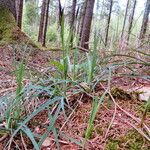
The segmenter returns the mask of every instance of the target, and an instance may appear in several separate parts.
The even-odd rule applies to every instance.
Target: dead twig
[[[0,143],[4,141],[8,136],[10,134],[7,133],[3,135],[0,139]]]
[[[28,150],[23,137],[22,134],[22,132],[20,132],[22,143],[25,150]]]

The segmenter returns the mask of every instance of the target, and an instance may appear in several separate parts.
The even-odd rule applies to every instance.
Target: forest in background
[[[82,149],[89,150],[117,150],[121,149],[126,150],[146,150],[150,149],[150,49],[150,22],[149,18],[150,8],[150,0],[125,0],[121,1],[117,0],[0,0],[0,149],[13,150],[13,149],[24,150],[36,149],[37,150],[59,149],[78,150]]]
[[[98,0],[96,1],[92,1],[90,5],[92,10],[91,15],[86,21],[92,24],[92,27],[85,27],[89,28],[86,34],[89,32],[90,34],[90,39],[89,43],[92,43],[94,38],[94,33],[97,32],[99,37],[99,42],[98,44],[99,48],[104,49],[106,46],[113,50],[120,49],[122,46],[125,47],[128,45],[134,48],[140,46],[139,40],[145,37],[145,43],[148,43],[149,37],[148,12],[149,10],[148,5],[149,5],[147,0],[147,8],[145,0],[145,8],[138,11],[139,7],[138,1],[125,1],[123,2],[107,0]],[[46,32],[47,36],[45,38],[47,44],[54,45],[54,47],[58,45],[59,46],[61,45],[60,32],[60,22],[63,10],[63,15],[65,19],[65,36],[63,36],[67,38],[69,34],[69,30],[73,31],[74,38],[73,41],[74,45],[77,45],[77,40],[81,39],[82,33],[82,28],[84,23],[85,9],[85,1],[80,0],[76,1],[66,1],[61,4],[61,1],[55,1],[51,0],[48,7],[49,11],[47,15],[48,17],[46,28]],[[40,23],[45,21],[42,18],[40,13],[42,9],[42,1],[34,1],[25,1],[25,4],[23,16],[23,29],[30,37],[36,41],[39,40],[40,33],[39,28],[40,27],[42,28]],[[93,7],[91,5],[93,2]],[[92,18],[92,20],[89,19]]]

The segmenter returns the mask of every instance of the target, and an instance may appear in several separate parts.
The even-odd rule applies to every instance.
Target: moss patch
[[[144,138],[136,131],[134,130],[130,130],[127,134],[126,136],[114,139],[110,138],[107,143],[106,148],[106,150],[116,150],[120,149],[129,150],[148,150],[149,148],[149,142]]]
[[[33,48],[39,48],[39,46],[30,39],[25,33],[21,31],[19,27],[18,28],[15,20],[15,19],[13,15],[8,9],[0,7],[0,46],[1,46],[5,45],[9,43],[22,45],[26,44],[31,46]]]
[[[132,91],[134,92],[129,92],[117,87],[112,87],[111,89],[111,93],[114,98],[121,100],[137,100],[139,96],[139,95],[141,93],[137,92]]]
[[[8,10],[4,8],[0,8],[0,41],[10,41],[12,37],[12,33],[13,29],[17,26],[15,20],[15,19],[12,13]]]

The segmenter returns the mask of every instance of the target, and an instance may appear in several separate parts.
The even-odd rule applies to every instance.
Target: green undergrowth
[[[116,138],[115,139],[111,138],[108,141],[106,146],[106,150],[117,150],[121,149],[128,150],[147,150],[149,149],[148,145],[149,147],[149,142],[144,138],[136,131],[134,130],[130,130],[124,137]]]

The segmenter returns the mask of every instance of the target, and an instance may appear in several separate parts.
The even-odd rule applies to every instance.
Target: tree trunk
[[[76,6],[77,0],[72,0],[72,8],[70,20],[70,29],[72,30],[74,27],[75,18],[76,10]]]
[[[22,24],[22,20],[23,6],[23,0],[17,0],[17,25],[21,30]]]
[[[123,39],[125,27],[127,15],[128,11],[129,5],[130,0],[128,0],[127,3],[125,14],[123,25],[121,36],[121,41]]]
[[[143,19],[140,33],[140,37],[139,37],[141,40],[144,39],[146,32],[149,19],[150,7],[150,0],[147,0],[145,9]]]
[[[87,0],[86,10],[85,13],[83,27],[81,36],[81,40],[80,45],[82,48],[89,49],[89,43],[90,33],[91,25],[92,21],[93,11],[95,0]]]
[[[50,0],[47,0],[46,9],[46,10],[45,14],[46,12],[45,17],[45,21],[44,26],[43,37],[42,46],[45,46],[46,42],[46,38],[47,28],[48,23],[49,11],[49,6]]]
[[[15,0],[0,0],[0,8],[5,8],[9,10],[13,15],[15,18],[16,20],[16,7]]]
[[[50,0],[43,0],[42,5],[41,14],[40,25],[39,29],[38,42],[39,42],[43,45],[41,46],[45,46],[46,40],[46,36],[47,28],[48,20],[49,6]]]
[[[46,6],[46,0],[43,0],[42,4],[41,15],[40,22],[39,31],[38,38],[38,42],[42,43],[43,39],[44,23],[45,18]]]
[[[113,0],[110,1],[109,14],[107,22],[106,34],[105,39],[105,46],[107,46],[108,39],[108,35],[110,24],[111,14],[112,12]]]
[[[138,0],[134,0],[133,7],[131,14],[129,17],[129,26],[127,36],[127,45],[130,37],[132,27],[133,21],[135,10],[136,5],[137,1]]]
[[[72,0],[72,10],[70,20],[70,43],[72,48],[73,42],[73,37],[75,30],[75,20],[76,10],[76,6],[77,0]]]
[[[83,29],[84,21],[86,10],[87,4],[87,0],[86,0],[83,5],[83,7],[81,11],[80,16],[81,19],[79,25],[80,29],[79,27],[79,40],[81,40],[82,33]]]
[[[58,16],[59,14],[59,22],[58,20],[60,27],[62,23],[62,19],[64,12],[64,8],[62,8],[61,2],[62,1],[58,0],[59,12]]]

